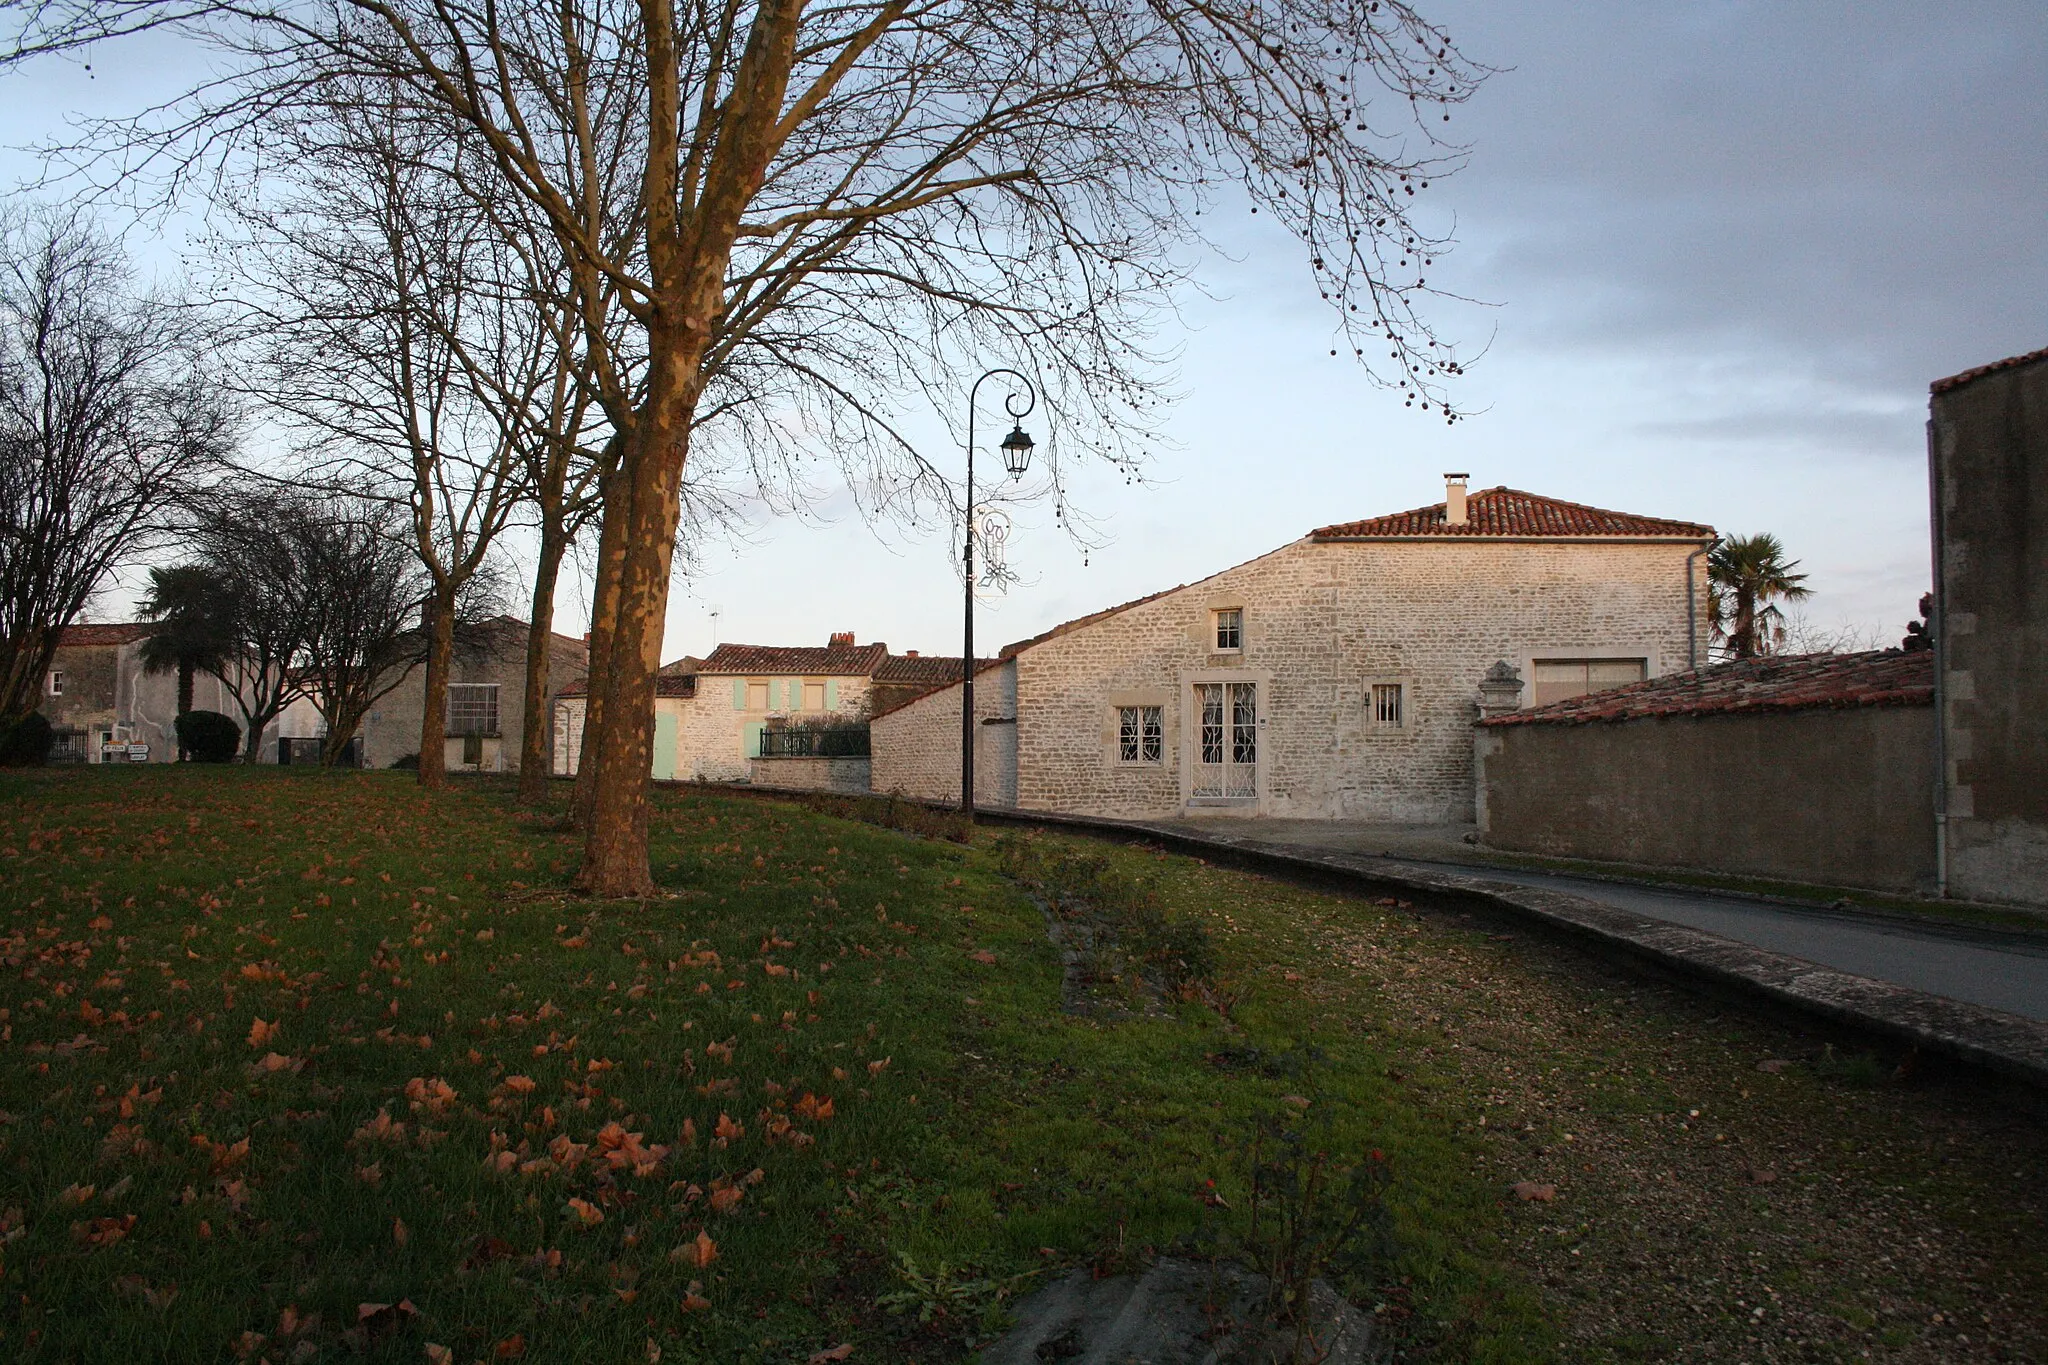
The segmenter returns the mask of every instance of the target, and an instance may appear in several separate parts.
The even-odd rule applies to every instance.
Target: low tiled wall
[[[750,759],[750,779],[755,785],[795,790],[815,790],[848,793],[867,793],[870,789],[870,759],[837,757],[778,757]]]

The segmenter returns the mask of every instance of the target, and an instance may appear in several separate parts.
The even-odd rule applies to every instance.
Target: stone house
[[[1476,738],[1478,838],[1491,847],[1552,856],[1734,873],[1825,885],[1912,892],[1931,888],[1935,865],[1933,652],[1894,650],[1848,654],[1781,656],[1740,660],[1537,707],[1518,707],[1519,679],[1487,679]]]
[[[1468,495],[1464,475],[1448,476],[1444,503],[1319,529],[1273,552],[1210,577],[1065,623],[1011,647],[976,681],[978,802],[1128,818],[1235,815],[1430,823],[1472,820],[1475,687],[1488,667],[1504,659],[1534,681],[1532,702],[1544,702],[1686,669],[1702,657],[1707,642],[1705,553],[1715,533],[1702,524],[1607,511],[1503,487]],[[874,789],[933,799],[957,798],[960,687],[953,684],[877,716],[873,725]]]
[[[523,735],[526,652],[529,623],[507,614],[477,624],[458,626],[452,655],[444,731],[444,753],[448,772],[517,772]],[[382,769],[419,752],[425,691],[424,663],[408,663],[400,681],[371,708],[361,728],[363,766]],[[582,639],[550,634],[550,696],[581,685],[587,672],[587,645]]]
[[[2048,906],[2048,655],[2048,349],[1957,374],[1932,385],[1929,432],[1934,576],[1932,631],[1937,654],[1936,683],[1940,777],[1936,814],[1941,892],[1960,897]]]
[[[147,674],[142,666],[141,649],[156,628],[147,622],[76,624],[64,629],[45,679],[39,711],[50,721],[57,737],[52,762],[171,762],[176,760],[177,681],[174,673]],[[194,708],[223,712],[239,721],[239,714],[225,684],[212,675],[201,673],[194,678]]]

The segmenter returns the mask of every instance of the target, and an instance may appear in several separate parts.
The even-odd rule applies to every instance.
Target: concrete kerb
[[[1489,881],[1482,876],[1418,869],[1393,871],[1372,857],[1276,850],[1251,841],[1202,836],[1136,822],[1035,811],[981,808],[976,815],[981,823],[1039,827],[1155,845],[1224,865],[1360,892],[1424,897],[1510,916],[1562,935],[1585,946],[1799,1016],[1945,1057],[2048,1092],[2048,1023],[1835,970],[1689,927],[1655,920],[1564,893]],[[704,790],[785,799],[819,793],[718,784],[690,784]],[[958,809],[948,802],[915,802],[941,811]]]

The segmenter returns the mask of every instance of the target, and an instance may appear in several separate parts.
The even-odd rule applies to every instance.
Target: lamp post
[[[1013,369],[997,368],[980,375],[970,390],[968,424],[966,495],[963,532],[965,611],[962,705],[962,810],[971,822],[975,810],[974,765],[976,726],[974,700],[975,649],[974,640],[974,596],[975,590],[973,457],[975,444],[976,402],[981,384],[992,377],[1009,376],[1018,386],[1003,400],[1014,427],[1001,443],[1007,469],[1013,479],[1022,476],[1029,464],[1034,440],[1021,428],[1021,419],[1035,408],[1035,390],[1027,378]]]

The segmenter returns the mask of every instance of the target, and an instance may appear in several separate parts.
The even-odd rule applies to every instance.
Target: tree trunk
[[[588,645],[585,718],[572,809],[573,822],[578,829],[589,830],[595,802],[597,767],[594,760],[604,722],[606,686],[614,637],[625,540],[632,511],[622,448],[614,468],[604,475],[601,487],[602,513]]]
[[[445,786],[446,773],[445,740],[447,733],[447,689],[451,663],[455,608],[455,587],[451,580],[437,584],[429,605],[429,641],[423,690],[419,759],[417,781],[422,788],[439,789]]]
[[[177,693],[176,714],[180,720],[193,709],[195,670],[189,661],[181,659],[177,667]],[[189,752],[183,741],[182,733],[174,726],[174,735],[177,739],[177,761],[184,762],[189,759]]]
[[[601,691],[604,709],[595,754],[586,749],[583,761],[593,769],[593,795],[579,885],[590,894],[609,897],[645,896],[654,890],[647,855],[647,787],[651,768],[655,697],[679,504],[680,479],[687,456],[698,370],[697,355],[657,354],[656,368],[669,373],[649,375],[649,399],[627,453],[624,473],[631,502],[618,579],[616,618]]]
[[[520,805],[540,805],[546,802],[550,776],[549,739],[553,719],[549,713],[550,659],[554,600],[560,565],[566,549],[566,538],[560,525],[560,506],[543,511],[538,565],[534,581],[526,658],[521,747],[517,800]]]

